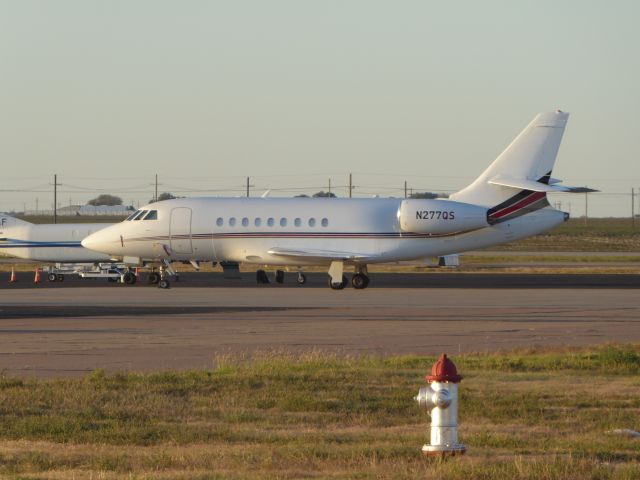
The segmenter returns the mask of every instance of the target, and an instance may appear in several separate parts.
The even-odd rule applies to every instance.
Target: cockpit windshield
[[[136,215],[140,213],[140,210],[136,210],[125,219],[125,221],[131,221]]]
[[[144,216],[143,220],[157,220],[157,210],[151,210]]]
[[[141,210],[137,215],[132,218],[132,220],[136,221],[141,220],[144,215],[145,214],[149,211],[145,210]]]

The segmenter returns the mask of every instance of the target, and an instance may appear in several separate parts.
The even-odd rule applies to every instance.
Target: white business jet
[[[81,240],[91,234],[112,225],[112,223],[39,224],[33,224],[5,214],[0,214],[0,252],[19,258],[56,264],[56,269],[50,269],[49,281],[61,281],[64,277],[62,272],[76,273],[81,270],[93,267],[96,263],[111,262],[108,254],[96,252],[82,247]]]
[[[470,185],[446,199],[379,199],[287,198],[189,198],[169,200],[142,207],[124,221],[96,232],[82,241],[82,246],[122,259],[125,263],[139,265],[146,261],[162,262],[195,260],[297,267],[324,265],[328,267],[329,287],[342,290],[348,283],[343,271],[346,265],[354,267],[351,283],[357,289],[366,288],[369,283],[366,265],[446,255],[506,243],[540,233],[568,219],[568,214],[552,208],[547,200],[548,192],[582,192],[594,190],[562,186],[551,175],[569,114],[559,111],[539,114],[491,165]],[[160,288],[170,287],[161,267]],[[304,283],[304,275],[299,271],[298,283]]]

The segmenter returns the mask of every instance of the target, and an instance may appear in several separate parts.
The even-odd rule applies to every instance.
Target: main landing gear
[[[329,277],[328,283],[330,288],[334,290],[341,290],[345,288],[348,283],[348,279],[347,279],[346,275],[342,275],[341,281],[337,282],[335,282],[333,278]]]
[[[368,285],[370,280],[368,276],[362,273],[357,273],[352,276],[352,277],[351,281],[352,285],[355,289],[363,289],[367,288]]]
[[[333,261],[329,269],[329,277],[328,284],[331,289],[336,290],[341,290],[345,288],[348,283],[347,277],[343,274],[344,265],[342,261]],[[351,279],[352,286],[356,289],[364,289],[368,287],[370,280],[367,274],[367,269],[366,265],[356,265],[356,270]]]

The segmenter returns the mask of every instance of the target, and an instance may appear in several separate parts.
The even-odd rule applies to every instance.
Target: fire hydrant
[[[458,409],[458,383],[463,379],[457,372],[456,365],[443,353],[432,367],[431,375],[426,378],[430,385],[419,389],[419,393],[415,398],[420,407],[430,410],[431,422],[430,444],[426,444],[421,448],[424,455],[441,457],[465,454],[466,448],[463,444],[458,443],[457,421]]]

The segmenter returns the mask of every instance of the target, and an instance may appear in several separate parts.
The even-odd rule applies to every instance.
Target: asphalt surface
[[[446,273],[436,269],[427,273],[374,273],[370,275],[371,281],[368,289],[387,288],[559,288],[640,288],[640,275],[630,274],[538,274]],[[296,272],[285,273],[285,281],[282,285],[275,282],[274,275],[270,274],[270,285],[257,285],[254,273],[242,273],[240,279],[225,279],[222,273],[214,272],[182,272],[178,282],[171,278],[171,288],[184,288],[188,287],[207,288],[328,288],[327,283],[328,278],[326,273],[306,273],[307,283],[303,286],[296,284]],[[66,275],[64,282],[48,282],[45,275],[41,275],[41,283],[34,284],[34,272],[17,272],[17,283],[9,283],[10,274],[4,271],[0,276],[0,291],[5,289],[60,288],[84,287],[107,288],[154,288],[146,284],[147,273],[141,273],[139,282],[132,286],[124,285],[104,279],[82,279],[74,275]]]
[[[69,288],[0,288],[0,369],[11,375],[47,377],[81,376],[97,368],[113,371],[153,371],[169,369],[213,368],[219,355],[280,351],[293,352],[316,350],[350,354],[455,354],[473,351],[497,351],[534,345],[588,345],[609,342],[640,342],[640,302],[636,289],[592,286],[585,288],[552,288],[538,280],[533,288],[498,288],[487,286],[493,276],[482,275],[485,281],[480,288],[390,288],[379,286],[362,290],[274,286],[244,287],[193,288],[186,281],[168,290],[145,286],[106,285],[102,288],[73,287]],[[425,276],[410,274],[390,278],[403,281]],[[432,277],[465,277],[461,274],[447,275],[437,274]]]

